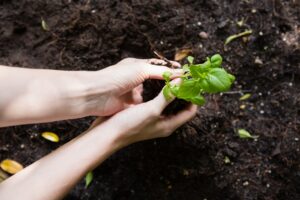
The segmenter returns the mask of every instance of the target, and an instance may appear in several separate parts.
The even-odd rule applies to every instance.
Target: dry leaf
[[[192,51],[191,49],[183,49],[181,50],[177,52],[176,51],[175,58],[174,57],[175,61],[180,61],[187,57]]]
[[[6,159],[2,161],[0,165],[1,168],[5,171],[11,174],[14,174],[22,170],[23,168],[23,166],[19,163],[13,160],[7,159]]]
[[[47,140],[51,141],[52,142],[59,142],[59,136],[56,134],[52,132],[43,132],[42,135],[42,137],[46,139]]]

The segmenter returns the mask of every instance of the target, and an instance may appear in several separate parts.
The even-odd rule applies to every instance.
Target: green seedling
[[[248,99],[252,96],[251,95],[250,93],[247,93],[245,94],[238,99],[241,101],[243,101]]]
[[[91,171],[87,173],[85,177],[85,188],[87,188],[91,183],[93,179],[93,172]]]
[[[194,64],[194,58],[190,56],[188,58],[187,56],[188,64],[183,66],[184,74],[181,78],[182,80],[180,85],[171,85],[170,72],[166,72],[163,74],[166,84],[163,90],[163,94],[167,100],[171,99],[174,96],[178,98],[178,99],[182,99],[197,105],[202,105],[206,102],[203,96],[206,93],[215,93],[224,92],[229,90],[235,78],[233,75],[229,74],[226,70],[221,67],[222,62],[222,58],[218,53],[210,58],[208,58],[204,63],[200,64]]]
[[[238,38],[246,36],[252,34],[252,30],[247,30],[243,32],[240,32],[242,33],[232,35],[228,37],[225,41],[225,45],[229,44],[229,43]]]
[[[240,138],[245,139],[256,139],[259,137],[257,136],[252,136],[247,130],[243,129],[238,129],[238,134]]]

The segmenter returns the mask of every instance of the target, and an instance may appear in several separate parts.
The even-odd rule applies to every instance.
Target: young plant
[[[184,73],[181,77],[182,81],[180,85],[170,85],[171,78],[170,80],[171,72],[166,72],[163,74],[166,84],[163,90],[163,94],[168,101],[173,95],[179,99],[182,99],[197,105],[202,105],[206,102],[202,94],[209,93],[215,93],[224,92],[229,90],[235,78],[234,76],[228,73],[225,69],[221,68],[222,58],[218,53],[209,58],[202,64],[194,64],[194,58],[190,56],[187,59],[189,63],[183,66]]]

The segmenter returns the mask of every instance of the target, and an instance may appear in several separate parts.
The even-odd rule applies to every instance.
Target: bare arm
[[[118,113],[101,124],[93,128],[47,156],[29,166],[23,170],[2,183],[0,186],[0,200],[20,199],[27,200],[51,200],[63,198],[74,185],[88,172],[100,164],[113,153],[119,149],[132,143],[153,138],[169,136],[174,130],[193,117],[197,111],[196,106],[191,106],[175,116],[169,117],[162,117],[161,113],[168,103],[161,92],[155,99],[148,102],[133,106]]]
[[[13,125],[35,123],[55,121],[59,120],[79,118],[91,115],[100,116],[108,116],[120,111],[132,104],[140,103],[142,100],[139,92],[137,92],[139,85],[145,80],[149,78],[162,79],[162,75],[164,71],[169,71],[178,76],[183,72],[180,70],[173,70],[164,66],[152,65],[145,60],[129,58],[125,59],[118,63],[103,70],[91,72],[83,71],[68,71],[48,70],[28,69],[0,66],[0,127]],[[165,64],[163,60],[151,59],[158,64]]]

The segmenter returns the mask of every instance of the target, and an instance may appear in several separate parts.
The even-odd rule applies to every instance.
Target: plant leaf
[[[163,76],[163,77],[166,82],[170,82],[170,75],[171,77],[172,73],[168,71],[165,71],[162,76]]]
[[[251,97],[251,94],[249,93],[247,93],[245,94],[238,99],[241,101],[246,100]]]
[[[187,79],[189,80],[184,80],[181,85],[180,85],[178,90],[177,97],[183,99],[192,98],[198,95],[199,94],[201,89],[199,85],[196,80],[190,79],[192,80]]]
[[[23,166],[19,163],[16,161],[10,159],[6,159],[2,161],[0,165],[1,169],[11,174],[15,174],[23,169]]]
[[[224,158],[224,162],[225,164],[229,164],[231,162],[228,156],[225,156]]]
[[[46,22],[42,17],[41,20],[41,25],[43,29],[43,30],[47,31],[51,30],[50,29]]]
[[[233,81],[233,76],[229,76],[229,75],[224,69],[220,68],[212,68],[204,79],[200,80],[200,84],[202,89],[206,92],[211,93],[223,92],[229,90],[230,87]]]
[[[250,139],[248,138],[255,139],[259,137],[257,136],[252,136],[247,130],[243,129],[238,129],[238,133],[239,137],[245,139]]]
[[[192,51],[191,49],[183,49],[181,50],[177,52],[176,52],[174,60],[176,61],[180,61],[187,57]]]
[[[59,142],[59,136],[56,134],[52,132],[44,132],[41,134],[43,138],[49,141],[54,142]]]
[[[194,57],[190,56],[188,56],[187,59],[189,63],[189,64],[193,64],[194,60]]]
[[[210,60],[211,60],[211,65],[214,69],[215,68],[221,67],[221,66],[223,59],[220,54],[216,54],[212,56]]]
[[[194,97],[188,98],[188,101],[192,102],[192,103],[200,106],[204,105],[206,101],[205,100],[203,96],[199,94],[200,95],[198,95]]]
[[[93,179],[93,172],[91,171],[87,173],[85,177],[85,188],[87,188],[91,183]]]
[[[163,94],[166,100],[168,101],[172,99],[173,97],[170,86],[169,85],[165,85],[163,89]]]
[[[229,43],[238,38],[241,37],[252,34],[252,30],[245,30],[245,31],[238,34],[235,34],[228,37],[225,42],[225,45],[229,44]]]

